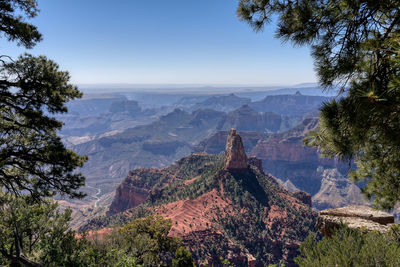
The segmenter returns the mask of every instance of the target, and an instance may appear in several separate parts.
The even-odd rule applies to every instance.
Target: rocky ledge
[[[391,225],[394,223],[394,216],[388,213],[372,209],[372,208],[364,206],[348,206],[342,208],[330,209],[324,210],[320,212],[318,217],[317,224],[318,229],[326,236],[330,236],[333,230],[343,224],[346,224],[349,228],[356,229],[360,229],[366,231],[371,231],[375,230],[383,233],[389,230]]]

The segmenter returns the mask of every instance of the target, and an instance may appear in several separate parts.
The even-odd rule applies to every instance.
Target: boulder
[[[394,216],[388,213],[381,211],[375,210],[369,207],[363,206],[349,206],[341,208],[331,209],[324,210],[320,212],[317,221],[317,227],[324,235],[329,236],[331,235],[333,230],[343,224],[345,224],[350,228],[355,229],[359,229],[365,231],[371,231],[375,230],[383,233],[389,230],[391,226],[394,222]]]

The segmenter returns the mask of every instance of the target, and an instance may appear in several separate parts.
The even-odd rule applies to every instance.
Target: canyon
[[[104,228],[110,227],[111,218],[138,218],[147,214],[158,215],[172,220],[171,236],[180,236],[198,262],[206,262],[210,265],[218,263],[220,256],[226,257],[235,266],[258,266],[280,262],[284,262],[289,266],[294,266],[293,258],[297,255],[297,249],[302,240],[307,236],[309,231],[315,231],[316,214],[311,210],[311,196],[304,192],[291,193],[282,187],[273,176],[263,171],[261,160],[254,157],[247,157],[240,135],[233,129],[229,132],[226,142],[225,155],[216,155],[204,153],[195,153],[181,159],[169,167],[160,169],[140,169],[132,170],[118,188],[115,197],[103,222],[99,219],[93,221],[91,227]]]

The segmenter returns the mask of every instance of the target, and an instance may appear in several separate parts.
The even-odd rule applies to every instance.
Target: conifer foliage
[[[60,71],[57,64],[43,56],[36,57],[25,54],[14,60],[6,55],[0,56],[0,242],[0,266],[30,266],[34,267],[49,266],[162,266],[169,264],[176,266],[193,266],[191,255],[184,247],[180,239],[167,236],[172,222],[159,218],[134,221],[103,240],[92,240],[86,233],[78,234],[69,228],[71,217],[71,210],[60,212],[55,202],[49,198],[57,194],[66,195],[70,197],[83,197],[79,189],[84,184],[85,178],[74,170],[82,166],[87,159],[66,148],[57,133],[64,124],[54,118],[54,114],[67,112],[66,102],[82,96],[76,87],[69,83],[70,77],[68,72]],[[0,0],[0,38],[5,38],[27,48],[31,48],[42,39],[36,27],[24,20],[37,16],[37,0]]]
[[[399,228],[396,224],[391,230],[386,233],[381,233],[377,231],[363,233],[356,229],[351,229],[344,226],[337,229],[331,237],[323,237],[320,241],[313,232],[303,243],[300,248],[300,255],[294,260],[300,267],[337,266],[366,266],[370,267],[379,266],[400,266],[400,260]]]
[[[285,41],[291,41],[296,45],[310,45],[320,83],[326,89],[339,88],[340,97],[325,104],[321,107],[319,130],[306,137],[305,143],[311,146],[317,146],[325,156],[336,157],[346,160],[354,160],[357,166],[350,176],[356,180],[367,182],[363,192],[372,199],[379,208],[392,208],[400,198],[400,140],[398,136],[400,128],[400,1],[393,0],[241,0],[238,9],[238,17],[247,22],[256,30],[261,30],[265,24],[271,21],[273,15],[277,15],[278,23],[276,36]]]
[[[4,190],[18,195],[28,193],[33,197],[38,199],[58,193],[76,197],[83,196],[77,189],[84,184],[84,177],[79,173],[73,173],[74,169],[82,166],[86,159],[70,150],[66,149],[57,133],[62,126],[62,122],[56,120],[52,115],[67,112],[65,103],[72,99],[79,98],[81,94],[75,86],[69,84],[70,77],[68,72],[60,71],[57,64],[43,56],[37,57],[25,54],[14,60],[5,55],[0,56],[0,187]],[[37,42],[41,40],[41,36],[36,27],[24,21],[37,15],[37,2],[33,0],[2,0],[0,4],[0,34],[7,39],[27,48],[33,47]]]
[[[59,213],[56,205],[46,198],[57,194],[64,194],[74,198],[84,196],[78,189],[84,184],[85,178],[79,173],[74,173],[75,168],[82,166],[86,159],[65,147],[57,133],[62,128],[62,123],[54,118],[54,114],[68,112],[65,103],[72,99],[79,98],[81,94],[75,86],[69,84],[69,73],[60,71],[57,64],[43,56],[35,57],[27,53],[15,59],[3,54],[0,58],[0,266],[89,266],[82,261],[90,258],[83,256],[86,250],[82,242],[78,242],[73,231],[68,230],[71,212]],[[27,48],[31,48],[42,38],[36,27],[24,21],[36,16],[38,11],[36,0],[0,0],[0,38],[5,38]]]

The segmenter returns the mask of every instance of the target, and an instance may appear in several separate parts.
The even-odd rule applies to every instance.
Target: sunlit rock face
[[[340,227],[344,223],[350,228],[355,229],[359,229],[362,231],[374,231],[385,232],[389,230],[391,225],[394,223],[394,216],[388,213],[381,211],[375,210],[369,207],[363,206],[347,206],[342,208],[330,209],[324,210],[320,212],[317,221],[317,227],[324,235],[329,236],[333,233],[334,229]]]
[[[242,140],[240,136],[235,129],[231,129],[228,135],[227,139],[225,157],[225,169],[228,170],[244,170],[248,168],[248,162],[246,154],[243,145]]]
[[[322,178],[320,190],[312,197],[313,206],[318,210],[322,210],[330,208],[338,208],[346,206],[354,205],[363,206],[369,206],[370,204],[363,196],[359,187],[342,174],[336,169],[327,169],[319,168],[318,172]]]

